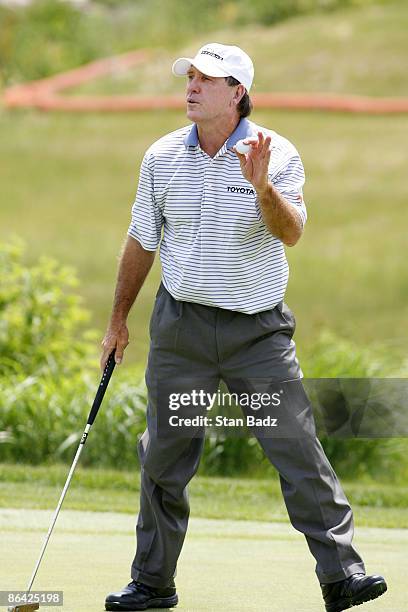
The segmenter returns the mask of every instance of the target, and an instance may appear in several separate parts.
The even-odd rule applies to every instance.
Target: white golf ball
[[[244,140],[240,140],[236,143],[235,147],[236,151],[241,154],[245,154],[249,152],[251,148],[250,144],[248,144],[244,143]]]

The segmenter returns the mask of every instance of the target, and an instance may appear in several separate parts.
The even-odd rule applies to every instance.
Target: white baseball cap
[[[176,60],[172,67],[173,74],[177,76],[185,76],[192,65],[204,74],[214,77],[221,77],[232,76],[244,86],[249,93],[251,87],[254,75],[254,67],[251,59],[243,50],[236,46],[225,45],[218,43],[208,43],[201,48],[194,58],[181,57]]]

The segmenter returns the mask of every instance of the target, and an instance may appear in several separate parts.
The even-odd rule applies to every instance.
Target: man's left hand
[[[271,140],[271,136],[264,137],[263,132],[258,132],[258,139],[249,138],[244,140],[244,143],[252,145],[250,151],[246,154],[241,154],[234,150],[238,157],[240,164],[242,173],[245,179],[253,185],[259,196],[268,188],[268,170],[271,153],[270,146]]]

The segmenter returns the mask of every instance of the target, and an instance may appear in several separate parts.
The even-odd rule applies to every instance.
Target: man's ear
[[[233,100],[238,105],[240,101],[245,94],[245,87],[241,84],[239,84],[236,89]]]

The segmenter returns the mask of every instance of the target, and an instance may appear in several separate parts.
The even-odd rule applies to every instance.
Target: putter
[[[62,492],[39,556],[25,593],[27,596],[30,592],[46,548],[58,516],[67,491],[77,464],[92,425],[94,422],[106,391],[107,387],[115,366],[115,348],[110,354],[103,372],[99,386],[89,414],[86,426],[81,439]],[[8,607],[8,612],[28,612],[39,609],[39,603],[27,603]]]

